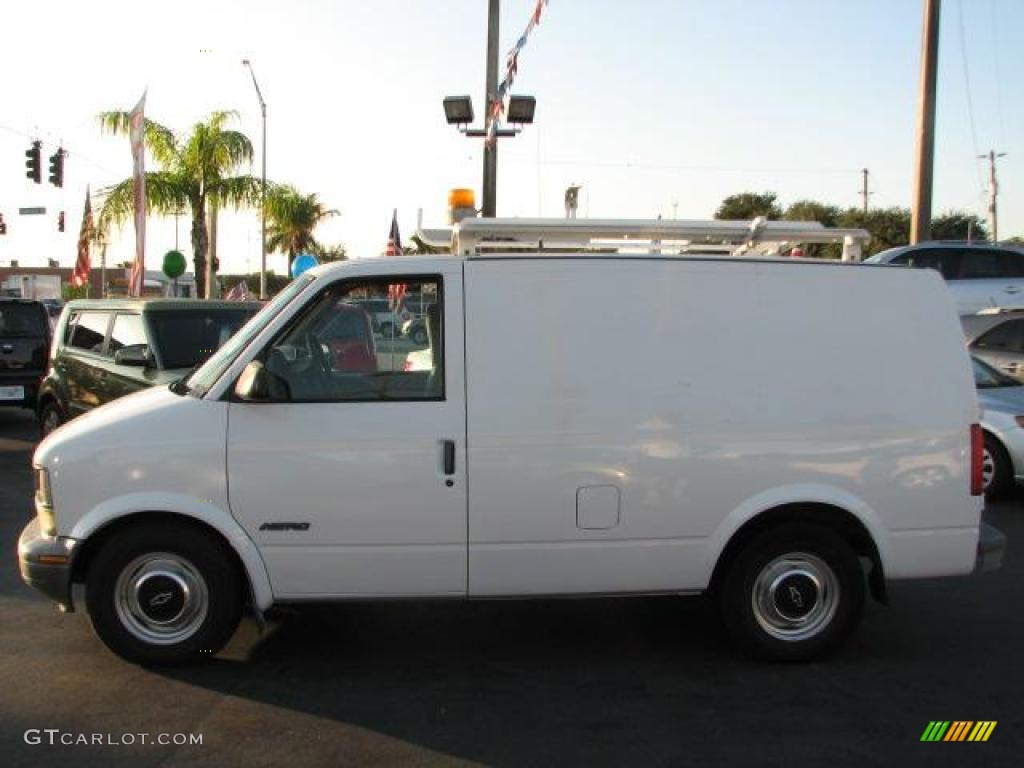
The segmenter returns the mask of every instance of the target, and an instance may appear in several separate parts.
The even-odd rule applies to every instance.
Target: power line
[[[963,0],[957,0],[961,58],[971,137],[973,154],[976,158],[979,154],[973,106],[973,100],[970,82],[966,42],[965,27],[963,17]],[[978,163],[974,162],[974,168],[980,193],[984,195],[984,187]]]
[[[107,167],[89,156],[69,147],[65,142],[61,141],[60,144],[65,151],[66,155],[71,156],[85,161],[105,173],[115,176],[124,175],[123,172],[115,171]],[[39,135],[28,134],[22,131],[6,125],[0,125],[0,129],[7,131],[30,141],[35,140]]]
[[[553,160],[547,159],[543,161],[545,166],[584,167],[595,168],[624,168],[644,170],[670,170],[704,172],[757,173],[853,174],[861,174],[861,168],[840,168],[782,167],[742,167],[708,166],[677,164],[665,164],[622,161],[617,162],[576,160]],[[509,158],[504,161],[511,164],[532,163],[532,161]]]
[[[1000,62],[997,31],[998,29],[996,9],[996,0],[991,0],[990,7],[991,11],[992,45],[993,57],[994,55],[996,101],[999,130],[1000,145],[1005,146],[1005,127],[1002,103],[1002,91],[1001,68]]]

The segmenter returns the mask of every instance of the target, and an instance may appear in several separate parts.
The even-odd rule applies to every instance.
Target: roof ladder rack
[[[557,254],[599,252],[676,255],[696,252],[707,253],[776,255],[784,248],[803,243],[842,243],[844,261],[859,261],[870,236],[866,230],[850,228],[828,228],[817,222],[769,221],[760,217],[753,220],[661,220],[516,218],[467,218],[450,229],[419,230],[417,236],[429,245],[440,248],[449,247],[453,253],[466,257],[512,251],[539,250]]]

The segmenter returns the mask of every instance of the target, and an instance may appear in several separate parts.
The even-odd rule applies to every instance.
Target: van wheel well
[[[215,540],[227,556],[245,585],[248,599],[252,600],[251,586],[247,572],[237,552],[219,531],[204,522],[188,516],[175,513],[146,511],[131,514],[111,521],[92,533],[82,544],[74,558],[72,577],[73,583],[85,582],[92,559],[107,539],[112,535],[131,527],[141,527],[157,522],[174,524],[191,530],[201,535]]]
[[[858,556],[869,559],[871,563],[868,580],[872,596],[880,603],[887,604],[886,584],[879,554],[875,542],[860,520],[847,510],[823,503],[798,503],[784,505],[764,511],[743,525],[732,537],[721,554],[715,566],[709,587],[710,592],[717,588],[728,569],[728,565],[749,540],[771,528],[790,522],[811,522],[828,527],[845,540]]]

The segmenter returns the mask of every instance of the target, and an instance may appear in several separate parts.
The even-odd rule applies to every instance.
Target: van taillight
[[[978,496],[982,495],[983,491],[983,465],[984,443],[983,432],[980,424],[972,424],[970,433],[971,441],[971,462],[970,489],[971,495]]]

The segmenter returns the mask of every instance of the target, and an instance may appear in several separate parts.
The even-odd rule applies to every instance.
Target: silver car
[[[982,408],[981,424],[984,432],[983,486],[987,496],[994,497],[1013,488],[1016,482],[1024,482],[1024,384],[1004,374],[974,356],[972,361],[979,402]]]
[[[1024,381],[1024,310],[990,310],[980,314],[960,317],[970,353],[1002,372]]]
[[[1024,251],[1016,247],[975,242],[941,242],[922,243],[889,249],[867,259],[867,263],[902,265],[911,267],[936,269],[944,278],[956,302],[959,314],[964,315],[976,313],[987,308],[1024,308]]]

